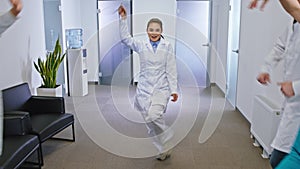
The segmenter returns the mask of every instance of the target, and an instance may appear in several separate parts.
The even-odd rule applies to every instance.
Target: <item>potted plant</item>
[[[42,79],[42,85],[37,89],[37,93],[38,95],[49,96],[62,96],[62,89],[61,85],[57,85],[56,82],[57,73],[58,69],[64,58],[66,54],[64,53],[63,55],[61,46],[59,42],[59,38],[58,38],[55,45],[54,50],[51,52],[47,53],[45,60],[43,60],[39,58],[37,63],[34,62],[34,66],[35,68],[39,73]]]

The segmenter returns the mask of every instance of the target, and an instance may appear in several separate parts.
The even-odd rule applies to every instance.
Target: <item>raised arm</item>
[[[300,22],[300,4],[299,0],[280,0],[280,2],[283,7],[293,18],[299,22]]]
[[[15,17],[21,12],[23,6],[21,0],[10,0],[10,1],[12,5],[12,7],[10,11]]]
[[[282,6],[293,18],[299,22],[300,22],[300,0],[279,0]],[[248,7],[251,9],[253,9],[257,7],[258,5],[258,0],[251,0]],[[260,5],[260,10],[263,10],[268,2],[270,1],[268,0],[263,0],[263,1]]]
[[[121,5],[118,10],[120,17],[120,34],[122,42],[128,46],[134,51],[138,53],[141,45],[141,41],[140,43],[139,41],[134,39],[129,32],[128,28],[127,19],[127,13],[124,7]]]
[[[274,45],[273,48],[267,57],[265,58],[264,63],[261,68],[260,74],[258,75],[257,80],[262,84],[266,85],[271,82],[270,77],[271,72],[273,67],[275,67],[283,58],[283,54],[285,50],[286,46],[287,38],[288,38],[288,34],[291,28],[290,27],[286,29],[286,30],[277,40]]]
[[[15,22],[17,18],[16,18],[19,13],[21,12],[22,8],[22,4],[21,0],[10,0],[10,1],[12,5],[12,6],[11,10],[0,16],[0,34],[1,34],[7,29]]]

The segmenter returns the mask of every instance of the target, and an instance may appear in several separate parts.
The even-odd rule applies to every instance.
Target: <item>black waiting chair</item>
[[[37,135],[33,135],[29,133],[31,129],[30,120],[29,114],[16,114],[11,116],[11,115],[4,116],[4,125],[3,131],[4,133],[3,138],[3,142],[2,147],[3,145],[2,153],[0,157],[0,169],[15,169],[25,165],[23,164],[29,164],[30,168],[41,168],[42,162],[42,157],[40,149],[40,143]],[[37,160],[34,157],[34,161],[28,161],[29,157],[33,156],[36,151],[37,155]],[[31,157],[30,160],[33,160]]]
[[[66,140],[75,141],[74,122],[74,118],[73,114],[65,113],[65,107],[64,98],[62,97],[35,96],[32,96],[29,88],[28,83],[23,83],[18,85],[2,90],[3,103],[4,115],[11,115],[16,114],[29,113],[32,129],[29,133],[37,135],[40,143],[41,144],[66,128],[70,126],[72,127],[72,138],[70,139],[60,138]],[[43,163],[43,157],[42,159],[42,165]]]

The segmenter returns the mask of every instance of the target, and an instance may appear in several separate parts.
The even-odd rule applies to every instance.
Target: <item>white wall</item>
[[[278,1],[270,1],[264,12],[257,10],[248,10],[248,1],[242,1],[242,5],[240,42],[240,46],[238,75],[237,98],[237,107],[247,119],[251,122],[252,112],[251,113],[254,96],[257,94],[261,94],[266,96],[271,99],[275,104],[281,105],[282,97],[276,84],[277,81],[280,81],[282,74],[281,72],[282,68],[279,64],[272,76],[272,85],[268,87],[264,87],[255,80],[257,76],[264,58],[270,51],[276,39],[282,31],[286,28],[287,24],[291,22],[291,20],[280,5]]]
[[[88,74],[88,81],[97,82],[98,82],[98,65],[99,61],[98,60],[98,45],[97,24],[97,0],[80,0],[81,20],[81,27],[83,28],[84,32],[83,38],[84,46],[87,50],[88,58],[87,56]]]
[[[80,0],[61,0],[61,7],[62,23],[63,41],[64,42],[63,44],[65,50],[66,48],[65,29],[80,28],[81,28],[81,13]]]
[[[45,43],[43,9],[43,1],[22,0],[24,6],[19,18],[14,25],[13,25],[5,32],[4,32],[0,38],[0,52],[1,50],[0,75],[1,78],[0,83],[0,90],[11,86],[17,84],[24,82],[28,82],[33,87],[38,87],[41,83],[38,73],[35,70],[33,66],[33,61],[40,57],[45,57]],[[1,10],[5,11],[9,10],[10,6],[9,1],[1,0],[0,2]]]
[[[0,84],[1,89],[23,82],[28,82],[33,89],[41,84],[41,80],[38,73],[35,70],[33,66],[33,61],[40,57],[45,57],[46,52],[45,47],[45,43],[43,9],[43,1],[22,0],[24,6],[19,18],[14,25],[13,25],[4,33],[2,35],[0,39],[0,47],[2,59],[0,63],[0,75],[1,79]],[[80,5],[79,0],[62,0],[62,11],[63,29],[81,27],[81,23],[80,9]],[[9,1],[1,0],[0,3],[1,13],[10,9]]]
[[[147,39],[146,29],[147,23],[151,18],[156,17],[160,18],[162,20],[163,24],[163,35],[165,36],[166,40],[173,44],[173,49],[175,49],[175,28],[176,4],[176,0],[150,0],[152,1],[146,0],[133,0],[133,21],[132,19],[133,27],[133,36],[136,36],[135,37],[143,40]],[[139,57],[134,57],[133,60],[133,74],[136,75],[139,71],[139,63],[137,59]],[[137,81],[137,78],[133,80]]]
[[[44,30],[43,7],[43,2],[41,1],[23,0],[23,9],[19,16],[21,17],[5,32],[1,35],[0,40],[1,61],[0,64],[0,90],[18,84],[25,82],[28,82],[32,88],[40,85],[40,80],[39,76],[33,67],[33,60],[45,55],[45,41]],[[2,94],[0,94],[0,155],[2,152],[2,146],[3,116]],[[10,4],[5,0],[0,0],[0,11],[4,13],[10,9]]]
[[[62,19],[63,35],[63,43],[65,50],[66,48],[65,33],[65,29],[78,28],[83,28],[83,48],[87,48],[87,57],[88,77],[88,81],[94,81],[98,82],[98,47],[97,24],[97,0],[61,0]]]

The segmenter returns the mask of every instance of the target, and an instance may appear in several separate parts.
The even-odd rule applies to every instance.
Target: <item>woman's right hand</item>
[[[124,19],[125,19],[127,14],[126,11],[126,10],[123,5],[120,5],[119,9],[118,7],[118,12],[120,16]]]
[[[12,7],[10,11],[14,16],[17,16],[21,11],[23,7],[22,2],[21,0],[10,0],[10,1],[12,5]]]
[[[267,85],[267,83],[270,83],[270,75],[267,73],[262,73],[260,74],[259,74],[257,78],[258,82],[260,82],[262,84]]]

